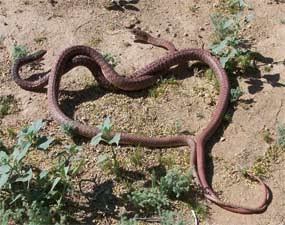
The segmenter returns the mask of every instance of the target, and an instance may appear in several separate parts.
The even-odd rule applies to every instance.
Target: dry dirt
[[[164,54],[165,50],[133,42],[127,27],[134,23],[143,29],[171,41],[180,49],[188,47],[206,47],[210,44],[213,28],[209,17],[215,10],[216,2],[208,0],[140,0],[119,10],[109,10],[105,8],[107,0],[59,0],[54,4],[47,0],[0,0],[0,35],[5,38],[0,50],[0,96],[14,95],[17,101],[17,111],[1,119],[0,136],[7,136],[7,128],[12,127],[18,130],[23,125],[40,118],[49,118],[46,93],[32,93],[23,90],[14,83],[9,73],[12,61],[11,50],[14,44],[26,45],[31,52],[41,49],[49,50],[43,62],[43,69],[51,68],[56,56],[65,48],[72,45],[85,44],[95,47],[101,51],[113,55],[119,63],[116,70],[123,74],[129,74]],[[212,103],[216,98],[216,93],[212,84],[203,77],[193,76],[193,71],[185,78],[177,80],[177,84],[168,84],[156,98],[149,96],[148,91],[127,95],[103,91],[93,86],[94,81],[87,70],[79,68],[70,72],[68,76],[64,76],[62,87],[69,91],[62,101],[63,107],[67,113],[88,124],[97,125],[101,123],[106,115],[110,116],[117,130],[146,134],[151,136],[169,134],[185,130],[198,134],[207,123],[214,108]],[[231,122],[220,135],[216,136],[216,141],[209,149],[211,153],[211,171],[209,177],[215,190],[225,199],[235,203],[250,206],[256,205],[261,197],[258,187],[253,183],[247,182],[240,174],[241,169],[251,167],[259,157],[264,156],[270,145],[263,140],[262,134],[267,128],[275,140],[276,128],[279,124],[285,124],[285,105],[284,101],[285,66],[281,64],[272,64],[271,72],[265,72],[262,67],[260,77],[246,77],[237,79],[245,94],[241,97],[242,101],[237,105]],[[252,42],[252,48],[277,62],[285,58],[285,25],[280,22],[285,19],[285,4],[270,0],[248,0],[256,17],[250,26],[246,27],[245,33]],[[270,163],[270,170],[265,179],[273,194],[272,202],[266,211],[259,215],[241,215],[228,212],[209,202],[205,202],[208,207],[207,217],[200,224],[233,225],[243,224],[254,225],[278,225],[285,224],[285,155],[280,153],[278,163]],[[189,154],[187,148],[152,150],[142,149],[144,156],[143,163],[145,168],[157,165],[160,153],[173,158],[175,162],[185,168],[189,167],[188,160]],[[111,151],[106,146],[93,149],[88,143],[82,142],[88,161],[81,177],[89,179],[103,172],[94,165],[98,154]],[[120,159],[125,160],[135,149],[130,147],[120,147]],[[56,123],[50,123],[47,128],[49,133],[55,137],[60,131]],[[89,208],[78,213],[84,222],[84,214],[89,216],[93,209]],[[96,222],[85,220],[85,224],[95,224]],[[91,88],[88,93],[82,90],[87,87]],[[126,160],[124,167],[131,168]],[[113,176],[105,176],[101,179],[106,180]],[[195,11],[192,6],[197,6]]]

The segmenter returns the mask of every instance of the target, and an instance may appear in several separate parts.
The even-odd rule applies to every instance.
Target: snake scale
[[[35,91],[40,90],[48,84],[48,101],[49,109],[54,119],[62,124],[71,124],[77,133],[88,138],[92,138],[100,132],[98,128],[92,127],[73,120],[63,113],[59,106],[59,88],[61,77],[76,66],[84,66],[89,69],[100,85],[106,88],[117,89],[125,91],[135,91],[144,89],[154,84],[160,76],[172,66],[187,64],[189,60],[198,60],[208,65],[213,71],[219,83],[219,97],[215,110],[207,127],[199,134],[195,137],[187,135],[181,135],[158,137],[147,137],[121,132],[120,144],[138,145],[142,146],[153,147],[188,146],[192,149],[191,160],[192,167],[199,184],[202,188],[205,197],[219,206],[229,211],[242,214],[251,214],[263,212],[268,206],[270,197],[270,193],[269,189],[260,178],[252,175],[248,175],[253,179],[258,181],[263,192],[263,197],[258,206],[251,208],[223,202],[215,193],[206,178],[205,144],[218,128],[221,122],[228,105],[230,87],[227,75],[218,60],[207,51],[202,49],[184,49],[178,51],[172,43],[163,39],[154,37],[147,33],[140,30],[134,29],[133,32],[137,41],[143,42],[168,49],[169,53],[162,57],[145,66],[130,76],[125,77],[118,74],[104,59],[101,54],[91,47],[85,46],[73,46],[66,49],[59,54],[50,73],[48,73],[34,81],[22,79],[19,73],[20,68],[25,65],[41,58],[46,52],[42,50],[30,55],[16,60],[13,65],[12,70],[12,76],[16,83],[23,88],[30,91]],[[115,135],[116,132],[112,132],[111,137]]]

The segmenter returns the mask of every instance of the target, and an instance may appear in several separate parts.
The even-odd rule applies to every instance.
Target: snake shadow
[[[136,4],[140,1],[138,0],[120,0],[118,1],[113,1],[111,6],[108,6],[107,9],[110,10],[119,11],[124,12],[126,10],[137,11],[141,11],[134,5]]]

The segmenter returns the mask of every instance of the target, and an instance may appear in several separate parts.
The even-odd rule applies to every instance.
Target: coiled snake
[[[215,110],[207,127],[199,134],[195,137],[184,135],[180,135],[164,137],[148,137],[125,133],[121,133],[120,144],[126,144],[153,147],[188,146],[192,149],[191,160],[193,170],[201,187],[203,188],[204,196],[221,207],[229,211],[244,214],[262,213],[267,207],[269,203],[270,193],[268,188],[259,177],[248,175],[259,182],[264,194],[262,200],[258,206],[254,208],[245,207],[223,202],[216,195],[206,179],[205,152],[205,146],[207,142],[217,129],[221,122],[228,105],[230,88],[227,74],[221,66],[220,62],[207,51],[202,49],[185,49],[177,51],[172,43],[162,39],[153,37],[149,34],[140,30],[134,29],[136,40],[168,49],[170,53],[162,57],[147,65],[130,76],[124,77],[115,72],[111,66],[104,60],[100,53],[92,48],[85,46],[75,46],[65,49],[58,57],[52,69],[51,73],[47,73],[42,77],[35,81],[24,80],[19,76],[19,71],[22,66],[41,58],[46,53],[43,50],[19,59],[14,62],[12,70],[12,77],[18,85],[27,90],[33,91],[42,89],[48,82],[48,105],[53,117],[60,123],[71,124],[77,133],[86,137],[91,138],[99,132],[98,128],[88,126],[74,120],[65,115],[61,110],[58,104],[59,85],[62,75],[77,66],[85,66],[90,70],[99,83],[106,88],[118,89],[126,91],[132,91],[144,89],[154,84],[157,80],[162,72],[167,71],[170,67],[187,63],[190,60],[198,60],[208,65],[213,71],[219,83],[219,98]],[[112,132],[110,136],[114,136],[116,132]]]

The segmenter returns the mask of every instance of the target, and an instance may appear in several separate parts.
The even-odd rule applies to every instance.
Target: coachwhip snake
[[[220,62],[207,51],[202,49],[185,49],[177,51],[172,43],[162,39],[153,37],[147,33],[139,30],[133,30],[137,40],[143,42],[168,49],[170,53],[162,57],[147,65],[130,76],[124,77],[115,72],[111,66],[105,61],[101,54],[92,48],[85,46],[75,46],[65,49],[58,57],[52,69],[51,73],[47,73],[42,77],[35,81],[24,80],[19,76],[19,71],[22,66],[41,58],[45,53],[45,51],[40,51],[28,56],[19,59],[13,64],[12,73],[13,78],[18,85],[27,90],[41,90],[48,82],[48,100],[49,108],[55,120],[64,124],[71,124],[77,133],[88,138],[92,138],[100,132],[98,128],[92,127],[73,120],[64,114],[61,110],[58,104],[59,86],[62,75],[77,66],[85,66],[91,71],[93,75],[101,85],[107,88],[118,89],[126,91],[132,91],[144,89],[154,84],[163,72],[167,71],[172,66],[185,64],[190,60],[198,60],[208,65],[213,71],[219,83],[220,92],[216,108],[207,127],[196,137],[185,135],[181,135],[162,137],[148,137],[125,133],[121,133],[120,144],[127,144],[154,147],[188,146],[192,149],[191,162],[199,184],[203,188],[204,196],[221,207],[229,211],[244,214],[262,213],[267,207],[269,203],[270,193],[268,188],[259,177],[248,175],[259,182],[264,193],[261,203],[257,207],[253,208],[245,207],[227,203],[220,200],[206,180],[205,161],[205,146],[207,142],[217,129],[221,122],[228,105],[230,88],[227,74],[221,66]],[[115,135],[116,132],[112,132],[111,137]]]

